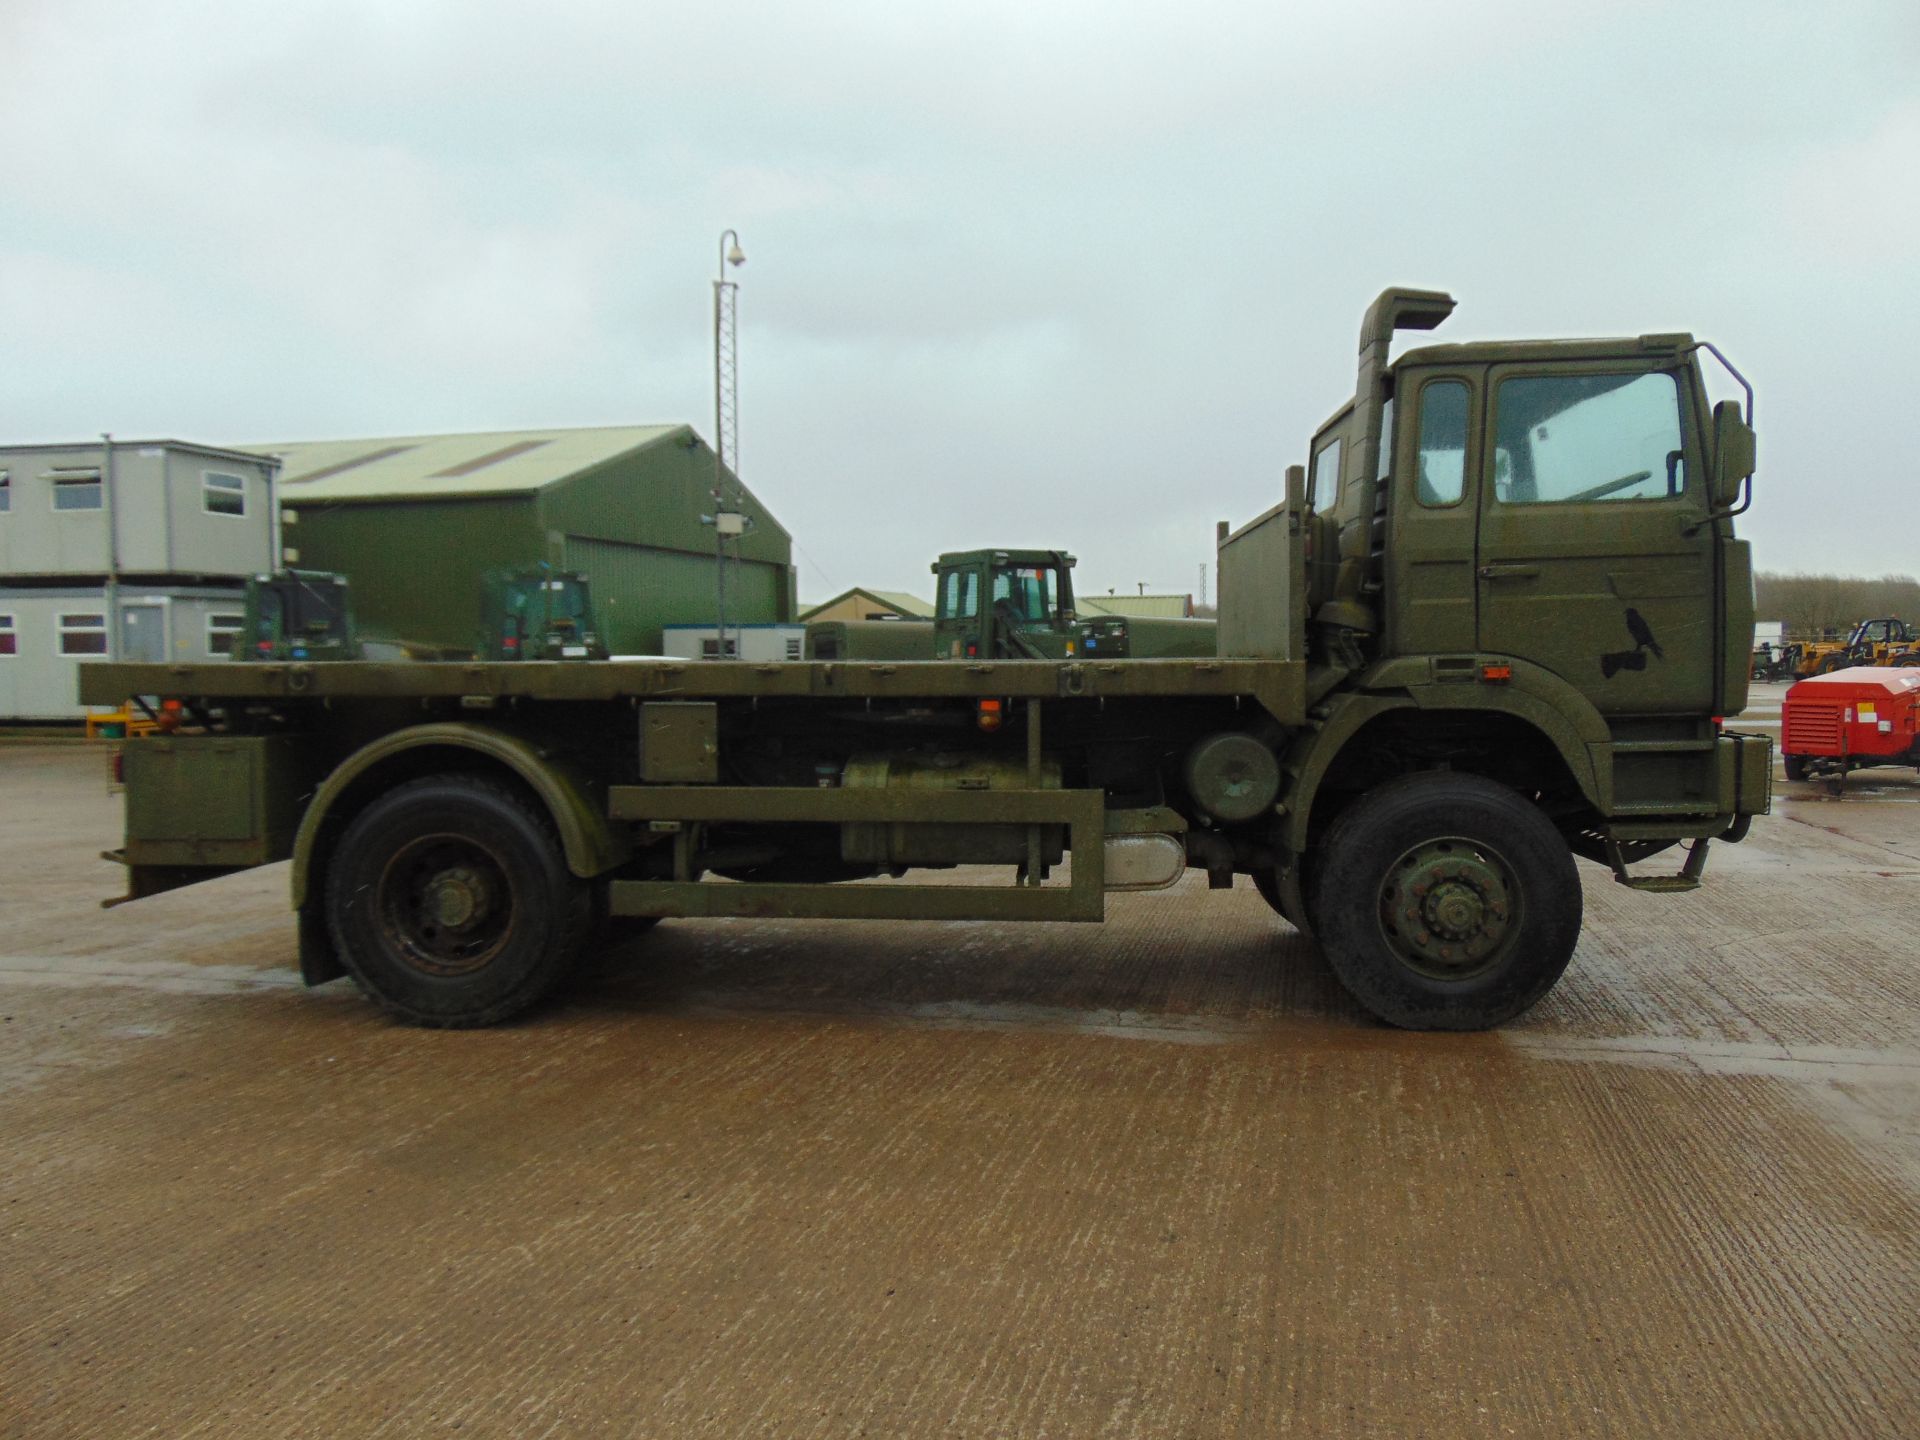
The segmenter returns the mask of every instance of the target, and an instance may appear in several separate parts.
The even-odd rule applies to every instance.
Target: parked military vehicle
[[[481,628],[474,658],[495,661],[606,659],[609,653],[593,616],[588,579],[584,574],[542,566],[530,569],[492,571],[482,579]]]
[[[1215,655],[1216,624],[1207,620],[1149,618],[1115,615],[1084,616],[1076,612],[1071,579],[1075,557],[1057,550],[983,549],[942,554],[932,567],[936,592],[935,621],[816,622],[808,627],[807,657],[825,660],[881,660],[988,657],[1042,659],[1093,653],[1108,659],[1191,657]]]
[[[1080,625],[1080,653],[1097,658],[1166,658],[1208,656],[1217,654],[1218,624],[1212,619],[1107,614],[1082,618]]]
[[[598,917],[773,916],[1015,921],[1099,921],[1108,891],[1163,889],[1196,869],[1217,889],[1246,874],[1279,912],[1314,936],[1338,978],[1376,1016],[1407,1027],[1484,1028],[1519,1014],[1552,988],[1571,957],[1582,920],[1577,856],[1646,891],[1698,886],[1713,838],[1738,842],[1769,802],[1771,742],[1722,727],[1746,705],[1753,614],[1749,550],[1733,526],[1752,498],[1751,399],[1709,406],[1701,356],[1721,352],[1686,335],[1435,345],[1389,356],[1396,331],[1432,329],[1454,309],[1440,292],[1387,290],[1365,315],[1355,395],[1322,426],[1269,512],[1219,537],[1220,649],[1215,657],[1130,661],[986,653],[977,623],[999,597],[983,563],[972,604],[945,606],[954,659],[869,665],[777,663],[85,665],[81,701],[181,705],[183,733],[125,747],[129,899],[289,857],[301,969],[310,984],[348,973],[393,1016],[432,1026],[484,1025],[526,1010],[570,971]],[[1062,610],[1064,556],[1001,552],[1019,572],[1018,626]],[[1678,873],[1634,873],[1639,863],[1676,844],[1689,847]],[[912,883],[911,870],[987,866],[958,884]]]
[[[234,658],[253,661],[438,660],[606,659],[608,653],[593,621],[587,578],[582,574],[539,568],[488,572],[481,583],[479,640],[474,651],[451,650],[401,639],[368,637],[359,633],[353,618],[349,577],[334,573],[291,569],[249,577],[245,601],[244,644],[235,646]]]
[[[289,569],[250,576],[245,589],[243,635],[230,654],[237,661],[330,661],[362,658],[353,618],[350,589],[346,576],[327,572]]]
[[[875,660],[881,661],[930,659],[933,655],[934,629],[932,622],[908,620],[809,621],[805,633],[805,659],[822,661]]]
[[[935,658],[1058,658],[1095,653],[1108,660],[1210,656],[1216,653],[1217,624],[1204,620],[1080,614],[1076,611],[1071,573],[1077,562],[1071,554],[1056,550],[995,549],[944,553],[932,568],[936,577]]]

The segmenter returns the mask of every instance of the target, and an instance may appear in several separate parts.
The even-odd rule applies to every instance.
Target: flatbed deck
[[[80,667],[80,699],[88,705],[115,705],[135,695],[217,700],[365,698],[518,698],[581,702],[635,698],[869,698],[1250,696],[1284,725],[1304,720],[1306,665],[1296,661],[1236,658],[1200,659],[1101,661],[674,662],[666,661],[475,662],[445,661],[263,663],[221,662],[187,664],[100,662]]]

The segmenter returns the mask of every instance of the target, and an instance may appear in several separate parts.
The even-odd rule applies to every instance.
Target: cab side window
[[[940,605],[941,617],[945,619],[971,619],[978,614],[978,573],[976,569],[949,570],[944,578]]]
[[[1317,513],[1328,514],[1337,500],[1340,479],[1340,465],[1343,446],[1342,439],[1337,436],[1329,440],[1314,456],[1312,475],[1311,506]]]
[[[1420,391],[1419,447],[1417,457],[1416,488],[1419,504],[1429,507],[1446,507],[1458,504],[1463,496],[1467,439],[1469,388],[1463,381],[1441,380],[1427,383]]]
[[[1510,504],[1561,503],[1664,499],[1681,495],[1686,484],[1679,392],[1675,377],[1661,372],[1621,375],[1515,377],[1501,381],[1496,392],[1495,498]]]

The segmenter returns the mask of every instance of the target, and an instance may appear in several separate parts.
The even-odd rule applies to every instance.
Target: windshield
[[[585,618],[587,603],[586,586],[577,579],[564,578],[517,583],[511,587],[507,601],[508,614],[520,618],[523,624],[545,624],[550,627],[556,622],[568,622],[578,627]]]
[[[260,586],[258,590],[258,641],[269,642],[282,638],[295,640],[344,639],[344,603],[337,583],[293,579]]]
[[[1006,611],[1015,620],[1030,625],[1050,624],[1057,616],[1055,601],[1058,593],[1057,571],[1054,566],[1022,564],[997,567],[994,573],[993,601],[997,610],[1005,603]]]

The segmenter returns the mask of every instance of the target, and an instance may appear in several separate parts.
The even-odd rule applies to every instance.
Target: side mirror
[[[1717,507],[1731,507],[1739,501],[1743,484],[1752,476],[1756,467],[1756,435],[1744,419],[1738,401],[1726,400],[1715,405],[1713,413],[1714,446],[1713,501]]]

